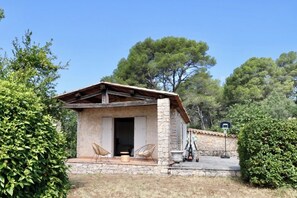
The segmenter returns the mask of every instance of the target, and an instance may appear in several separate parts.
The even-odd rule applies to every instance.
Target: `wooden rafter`
[[[76,97],[70,100],[65,101],[68,103],[71,103],[87,99],[97,96],[103,94],[101,92],[97,92],[97,93],[88,94],[83,96]],[[77,94],[82,95],[80,93]]]
[[[56,97],[54,97],[58,99],[69,105],[80,103],[84,103],[87,104],[93,102],[98,102],[102,101],[102,90],[108,89],[109,99],[109,104],[113,104],[117,101],[131,100],[142,100],[144,101],[148,99],[152,99],[156,100],[162,98],[170,98],[171,108],[177,108],[186,123],[189,123],[190,121],[189,117],[185,109],[182,105],[181,100],[177,94],[169,92],[157,90],[148,89],[134,86],[124,85],[114,83],[106,82],[100,82],[100,83],[83,88],[72,92],[63,94]],[[76,108],[75,106],[75,110],[84,109],[82,108]],[[123,106],[126,105],[119,103]],[[118,97],[112,97],[113,95]],[[93,98],[95,100],[90,100]]]
[[[105,103],[84,103],[66,104],[63,106],[66,108],[73,109],[77,109],[94,108],[99,108],[116,107],[121,107],[138,106],[143,106],[156,105],[157,103],[157,101],[155,100],[148,100],[144,101],[129,101],[123,102]]]
[[[117,91],[113,91],[109,90],[108,93],[108,94],[113,95],[125,97],[133,97],[133,98],[145,100],[150,99],[155,99],[152,97],[146,96],[138,94],[137,95],[134,91],[130,93],[121,92]]]

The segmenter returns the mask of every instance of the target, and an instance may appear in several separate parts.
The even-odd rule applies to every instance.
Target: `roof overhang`
[[[70,92],[54,97],[60,100],[64,103],[65,108],[76,109],[94,108],[111,107],[134,106],[157,105],[157,99],[165,98],[169,98],[170,100],[171,107],[175,109],[179,112],[185,123],[189,123],[190,121],[189,117],[185,109],[182,104],[180,97],[175,93],[132,86],[125,85],[107,82],[100,82],[100,83]]]

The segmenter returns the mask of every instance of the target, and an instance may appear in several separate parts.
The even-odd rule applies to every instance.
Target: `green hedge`
[[[268,119],[259,120],[252,122],[243,128],[239,135],[238,146],[242,178],[246,181],[254,185],[258,186],[275,188],[283,186],[290,186],[297,189],[297,120],[277,120],[266,118]]]
[[[50,117],[42,114],[43,107],[38,97],[29,89],[22,85],[6,81],[0,80],[0,197],[66,197],[68,186],[67,168],[64,162],[66,158],[65,147],[64,149],[65,141],[61,133],[57,132]]]

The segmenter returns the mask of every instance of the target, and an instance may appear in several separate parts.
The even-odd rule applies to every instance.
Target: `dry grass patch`
[[[252,187],[241,182],[238,178],[204,177],[192,177],[170,176],[159,176],[137,175],[128,175],[114,174],[110,175],[106,174],[85,174],[81,175],[69,175],[72,187],[68,195],[69,198],[91,198],[96,197],[105,198],[109,197],[120,198],[130,198],[137,197],[141,198],[162,197],[172,198],[181,197],[218,197],[222,198],[227,197],[237,197],[235,198],[246,197],[260,198],[286,197],[290,198],[297,197],[297,191],[290,189],[279,189],[275,190],[269,189],[261,189]]]

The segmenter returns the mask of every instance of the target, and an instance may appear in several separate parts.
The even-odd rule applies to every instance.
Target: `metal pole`
[[[221,158],[231,158],[229,157],[231,156],[227,155],[226,142],[227,133],[227,129],[224,129],[225,141],[225,151],[223,155],[222,154]]]
[[[227,153],[227,152],[226,149],[227,151],[226,146],[226,138],[227,134],[225,132],[225,157]]]

